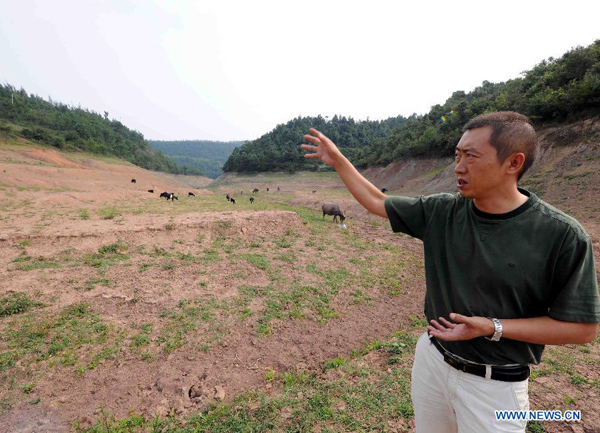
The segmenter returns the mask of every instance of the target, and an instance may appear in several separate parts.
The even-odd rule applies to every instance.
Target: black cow
[[[195,197],[195,194],[192,192],[188,192],[188,196]]]
[[[259,191],[259,189],[258,188],[254,188],[252,192],[254,193],[258,193]]]
[[[135,183],[134,184],[136,183],[136,179],[131,179],[131,183]]]
[[[231,199],[230,195],[228,194],[226,194],[226,197],[227,201],[230,201]]]
[[[150,193],[154,193],[154,191],[155,190],[151,189],[147,191]]]
[[[235,199],[232,197],[230,200],[232,204],[235,204]]]
[[[170,199],[170,193],[166,192],[162,192],[159,197],[162,198],[164,197],[165,198],[168,200]]]
[[[340,209],[338,204],[330,203],[326,203],[322,205],[323,217],[323,219],[325,215],[332,215],[333,217],[333,221],[337,223],[337,218],[339,215],[340,219],[340,222],[342,222],[346,219],[344,215]]]
[[[253,198],[255,197],[250,197],[249,202],[250,200],[251,205],[253,203],[255,199]]]
[[[386,188],[382,188],[381,191],[383,193],[387,193],[388,191],[388,189]]]

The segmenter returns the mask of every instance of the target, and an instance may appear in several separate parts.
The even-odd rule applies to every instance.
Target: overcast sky
[[[470,91],[484,80],[498,82],[513,78],[550,56],[559,57],[572,47],[588,45],[600,37],[600,1],[434,1],[222,0],[218,1],[134,0],[0,0],[0,81],[47,98],[99,112],[108,111],[110,116],[143,133],[147,139],[192,139],[223,140],[254,139],[296,116],[341,114],[359,119],[382,119],[393,116],[427,112],[433,104],[443,103],[455,90]]]

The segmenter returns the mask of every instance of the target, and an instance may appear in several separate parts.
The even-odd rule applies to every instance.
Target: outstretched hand
[[[488,318],[476,316],[472,317],[465,316],[455,313],[450,313],[450,318],[455,324],[442,317],[439,318],[439,322],[435,320],[431,320],[431,324],[427,328],[432,336],[440,340],[449,341],[457,341],[468,340],[479,337],[486,336],[491,336],[494,332],[494,327],[492,322]]]
[[[313,128],[309,129],[310,134],[304,135],[304,139],[313,145],[305,144],[301,144],[300,148],[309,152],[303,156],[310,159],[317,158],[323,162],[335,168],[335,164],[341,160],[343,156],[337,147],[332,141],[319,131]]]

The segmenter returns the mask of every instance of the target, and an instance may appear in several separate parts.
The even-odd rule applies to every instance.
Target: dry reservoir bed
[[[316,212],[244,211],[234,213],[203,213],[172,215],[130,215],[117,225],[111,220],[90,220],[88,227],[57,221],[41,233],[15,234],[0,244],[2,267],[1,291],[24,311],[1,318],[2,403],[13,407],[4,420],[15,425],[27,418],[89,424],[105,410],[120,418],[133,411],[149,416],[185,415],[252,389],[272,392],[280,386],[264,380],[290,371],[319,369],[327,360],[348,354],[372,339],[387,338],[403,324],[418,320],[422,300],[420,246],[410,238],[391,235],[386,228],[357,222],[350,231],[320,218]]]

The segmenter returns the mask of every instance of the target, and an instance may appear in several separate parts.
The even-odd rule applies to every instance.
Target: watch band
[[[488,317],[488,319],[492,321],[494,325],[494,334],[490,337],[484,337],[488,340],[496,342],[499,341],[502,335],[503,329],[502,325],[499,319],[495,318],[492,318]]]

